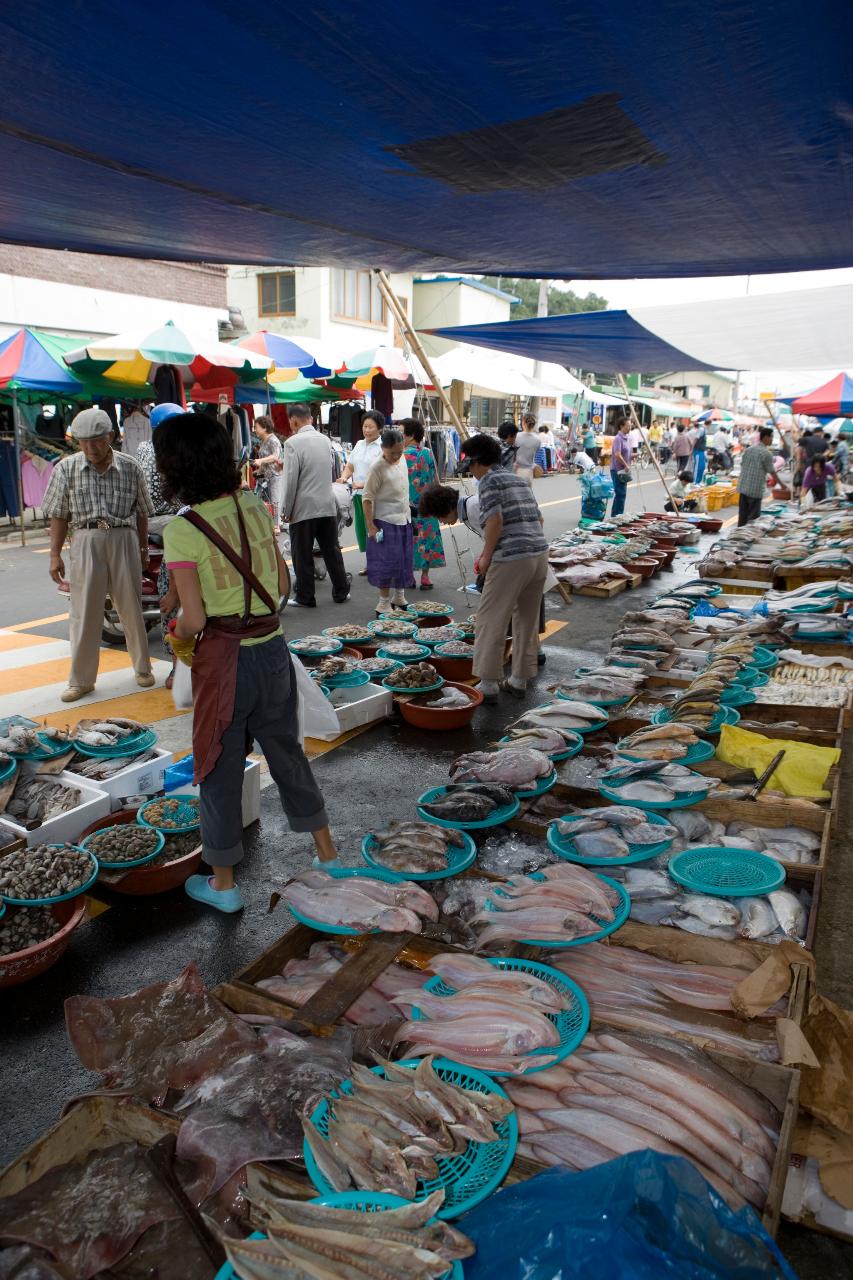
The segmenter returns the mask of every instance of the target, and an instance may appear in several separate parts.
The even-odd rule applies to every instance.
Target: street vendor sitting
[[[669,485],[670,500],[665,503],[665,510],[670,512],[685,511],[695,511],[697,506],[697,498],[688,496],[693,483],[693,477],[690,471],[683,470],[678,473],[676,480]]]

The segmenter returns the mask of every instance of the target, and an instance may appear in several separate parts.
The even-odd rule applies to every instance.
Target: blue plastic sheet
[[[752,1210],[732,1211],[688,1160],[647,1150],[633,1153],[579,1174],[557,1168],[501,1191],[460,1220],[459,1225],[477,1245],[476,1256],[465,1263],[465,1280],[590,1280],[765,1280],[797,1280],[793,1272]]]

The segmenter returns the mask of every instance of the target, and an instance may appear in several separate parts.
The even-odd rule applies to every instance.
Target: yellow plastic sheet
[[[752,770],[757,778],[763,773],[780,750],[785,750],[785,756],[766,784],[767,789],[783,791],[787,796],[817,800],[829,799],[830,793],[824,788],[830,768],[840,759],[840,750],[792,740],[772,739],[736,726],[722,725],[716,758],[739,768]]]

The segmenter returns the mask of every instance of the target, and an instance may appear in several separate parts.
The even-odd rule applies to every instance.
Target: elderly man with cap
[[[76,415],[69,430],[80,446],[80,452],[61,460],[55,468],[42,505],[45,515],[50,518],[50,576],[58,584],[66,577],[62,549],[70,529],[71,537],[69,554],[71,667],[68,687],[61,696],[64,702],[74,702],[94,690],[98,669],[101,634],[106,596],[111,595],[123,626],[139,687],[153,687],[154,681],[141,605],[141,574],[148,557],[148,519],[153,509],[142,470],[136,460],[111,449],[112,423],[105,411],[93,407]]]

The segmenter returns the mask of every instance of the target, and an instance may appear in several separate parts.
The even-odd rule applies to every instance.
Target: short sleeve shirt
[[[163,533],[166,566],[170,569],[195,568],[198,574],[205,611],[208,617],[242,616],[244,609],[243,579],[236,569],[206,536],[179,516],[169,522]],[[254,494],[242,490],[238,497],[248,536],[253,570],[274,600],[279,598],[279,579],[272,520],[265,507]],[[239,553],[240,537],[234,498],[230,496],[196,504],[193,509],[205,520]],[[255,616],[268,614],[268,607],[253,592],[250,612]],[[244,645],[263,642],[272,636],[242,639]]]
[[[493,556],[495,563],[533,557],[543,554],[547,549],[547,543],[542,531],[540,511],[531,488],[523,478],[502,470],[493,469],[479,482],[478,493],[481,523],[484,529],[488,520],[498,513],[503,517],[502,532]]]
[[[138,514],[152,515],[154,510],[141,467],[134,458],[113,451],[111,464],[104,473],[99,473],[86,459],[81,451],[62,459],[55,467],[42,504],[43,513],[48,518],[69,520],[72,528],[78,528],[93,520],[105,520],[113,527],[135,527]]]

